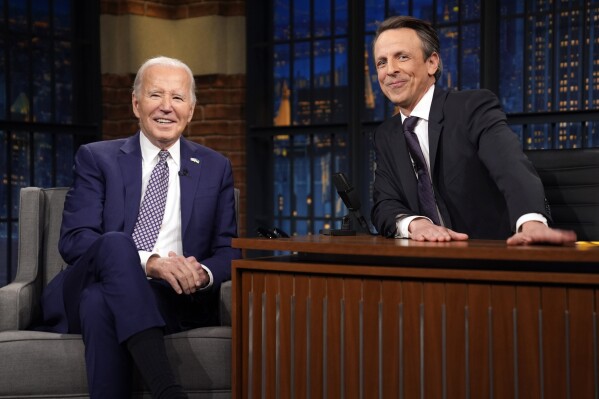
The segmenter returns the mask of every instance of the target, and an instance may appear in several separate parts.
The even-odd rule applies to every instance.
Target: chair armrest
[[[220,298],[219,309],[220,321],[222,326],[231,326],[232,324],[231,316],[232,302],[232,285],[231,281],[227,281],[222,283],[220,289]]]
[[[27,281],[15,282],[0,288],[0,331],[13,330],[21,330],[27,328],[32,321],[33,307],[33,303],[35,295],[35,287],[33,282]]]

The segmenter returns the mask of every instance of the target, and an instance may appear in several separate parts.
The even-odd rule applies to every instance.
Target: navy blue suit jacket
[[[142,157],[138,133],[131,138],[97,142],[81,146],[75,157],[74,183],[66,198],[58,250],[67,264],[74,264],[92,245],[98,237],[107,232],[123,232],[131,236],[136,221],[141,201],[142,185]],[[184,257],[193,256],[212,271],[214,285],[208,290],[214,294],[218,293],[221,283],[230,279],[231,261],[240,257],[240,251],[231,247],[231,239],[236,236],[237,229],[234,202],[234,189],[231,165],[229,160],[215,151],[180,137],[181,170],[188,172],[180,176],[182,236]],[[53,330],[66,333],[67,325],[63,302],[61,277],[60,273],[46,288],[43,306],[45,320],[52,320]]]
[[[437,203],[445,225],[455,231],[469,234],[470,238],[491,239],[505,239],[513,233],[518,217],[528,213],[538,213],[550,218],[549,208],[546,203],[542,183],[534,168],[522,151],[522,146],[517,137],[510,128],[496,96],[488,90],[454,91],[445,91],[435,87],[429,118],[429,151],[432,177]],[[372,222],[383,236],[393,236],[396,231],[396,215],[419,215],[417,182],[403,133],[401,115],[397,114],[380,126],[375,133],[376,168],[373,195]]]

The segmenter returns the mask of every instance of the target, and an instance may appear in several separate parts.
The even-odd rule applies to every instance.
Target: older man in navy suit
[[[44,293],[42,303],[45,325],[55,332],[82,334],[86,350],[86,364],[91,398],[125,398],[131,395],[131,360],[136,365],[154,397],[175,398],[187,397],[174,377],[166,356],[163,335],[202,325],[210,325],[217,321],[217,296],[221,282],[230,279],[230,263],[241,254],[230,246],[237,229],[236,224],[232,170],[229,160],[215,151],[184,139],[182,133],[192,118],[196,101],[192,71],[181,61],[164,57],[147,60],[140,68],[135,79],[132,97],[133,110],[139,121],[140,131],[131,138],[93,143],[80,148],[75,158],[74,183],[66,198],[59,246],[60,252],[69,266],[50,282]]]
[[[372,220],[381,235],[423,241],[465,240],[469,238],[504,239],[511,245],[538,243],[565,244],[576,240],[575,232],[548,228],[550,216],[542,184],[534,168],[523,153],[516,136],[509,128],[496,96],[488,90],[445,91],[435,85],[442,69],[438,35],[429,23],[412,17],[399,16],[389,18],[378,27],[374,42],[374,56],[380,86],[383,92],[399,109],[398,114],[381,125],[375,133],[376,171],[373,194]]]

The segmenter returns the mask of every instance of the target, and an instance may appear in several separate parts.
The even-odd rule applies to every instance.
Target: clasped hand
[[[576,233],[572,231],[555,229],[549,227],[542,223],[535,221],[529,221],[522,225],[521,231],[508,238],[506,242],[509,245],[548,244],[560,245],[571,244],[576,241]],[[456,232],[445,227],[435,225],[425,218],[419,218],[414,220],[410,223],[409,228],[411,239],[418,241],[444,242],[449,241],[460,241],[468,239],[468,235],[463,233]]]
[[[149,258],[146,264],[146,274],[150,277],[166,280],[178,294],[192,294],[209,282],[209,276],[198,261],[192,256],[186,258],[171,251],[166,258],[155,255]]]

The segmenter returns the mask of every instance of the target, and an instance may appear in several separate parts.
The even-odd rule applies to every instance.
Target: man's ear
[[[434,76],[437,71],[439,67],[439,63],[440,59],[438,54],[437,52],[433,52],[428,58],[426,61],[428,74],[430,76]]]
[[[137,118],[139,118],[139,112],[138,110],[139,102],[136,97],[135,94],[132,94],[132,108],[134,113]]]
[[[190,112],[190,113],[187,123],[191,122],[195,109],[195,105],[194,103],[191,107]]]

